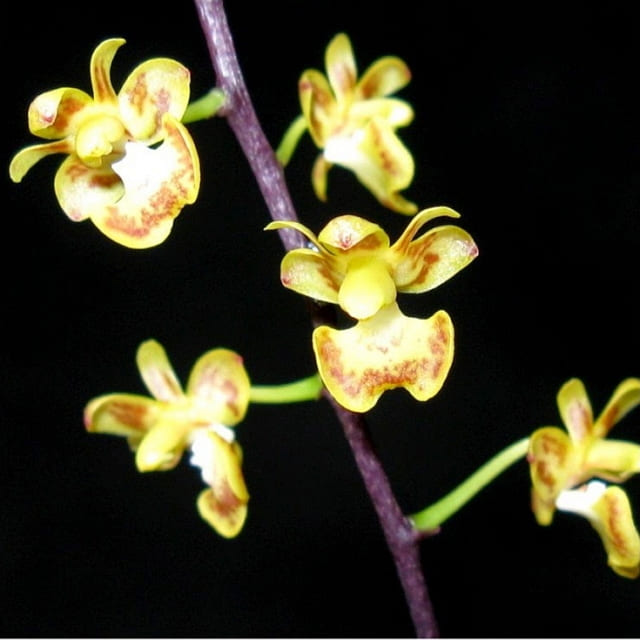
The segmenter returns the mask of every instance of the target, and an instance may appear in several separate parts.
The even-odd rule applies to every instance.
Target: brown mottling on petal
[[[607,433],[617,421],[620,411],[620,407],[616,405],[612,405],[602,417],[601,416],[600,423],[603,428]]]
[[[572,428],[571,431],[572,435],[576,437],[578,442],[587,436],[592,425],[589,409],[582,401],[573,401],[568,409],[569,420]]]
[[[133,429],[137,429],[142,431],[146,431],[146,424],[144,419],[148,412],[148,408],[141,404],[113,401],[108,404],[108,410],[115,420]]]
[[[121,181],[118,175],[114,171],[113,173],[103,174],[96,174],[91,177],[90,184],[92,187],[105,188],[109,188]]]
[[[383,170],[389,175],[396,176],[400,173],[400,171],[396,163],[385,147],[382,140],[381,129],[372,122],[371,125],[372,141],[380,159]]]
[[[356,245],[358,249],[373,251],[387,246],[383,239],[377,233],[372,233],[364,238]]]
[[[528,454],[527,459],[530,465],[534,466],[539,480],[550,489],[554,487],[556,483],[556,474],[553,472],[559,467],[563,467],[570,451],[570,447],[566,443],[557,441],[557,438],[545,433],[536,438],[536,445],[544,455],[544,458],[540,459],[532,452]]]
[[[617,495],[604,493],[602,499],[606,503],[607,523],[607,528],[609,536],[617,552],[622,555],[627,555],[628,551],[625,542],[626,539],[620,523],[624,515],[619,503]]]
[[[330,341],[325,341],[320,348],[322,361],[331,363],[329,370],[330,375],[347,395],[354,398],[359,397],[363,394],[368,395],[376,394],[381,391],[398,387],[424,387],[423,381],[437,379],[445,363],[446,350],[443,345],[448,339],[448,334],[444,339],[444,343],[434,338],[431,342],[433,350],[429,357],[416,358],[390,363],[381,368],[369,368],[356,372],[347,368],[342,360],[340,349]],[[381,346],[378,351],[385,353],[387,349]]]

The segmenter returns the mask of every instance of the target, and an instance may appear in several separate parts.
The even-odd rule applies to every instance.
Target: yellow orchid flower
[[[397,193],[410,185],[414,174],[414,158],[396,135],[396,128],[410,124],[414,116],[412,107],[406,101],[388,96],[405,86],[412,78],[409,69],[401,59],[390,56],[382,57],[370,65],[359,79],[350,39],[345,33],[339,33],[330,41],[325,54],[326,75],[315,69],[304,70],[299,81],[299,96],[303,118],[314,142],[321,151],[312,169],[312,182],[317,198],[326,201],[327,175],[331,165],[336,164],[354,172],[359,181],[368,189],[381,204],[397,212],[413,215],[419,208]]]
[[[201,469],[202,480],[210,487],[201,492],[197,500],[199,514],[223,537],[234,537],[240,532],[246,519],[249,496],[241,470],[242,454],[233,429],[245,416],[249,404],[250,382],[241,358],[237,353],[223,348],[214,349],[202,355],[195,363],[184,392],[161,344],[151,339],[139,345],[137,363],[141,376],[153,397],[116,392],[92,399],[87,405],[84,414],[85,427],[90,432],[125,436],[136,455],[136,465],[141,472],[173,469],[188,448],[191,452],[191,463]]]
[[[194,203],[199,190],[200,178],[199,160],[193,141],[184,125],[180,121],[189,101],[190,72],[183,66],[172,59],[160,58],[148,60],[135,68],[125,81],[118,95],[113,89],[110,78],[111,65],[116,52],[126,40],[114,37],[99,44],[92,55],[90,69],[93,97],[79,89],[65,87],[45,92],[33,100],[27,113],[30,133],[50,141],[22,149],[12,159],[9,170],[11,179],[19,183],[33,165],[49,154],[63,153],[68,155],[56,173],[54,187],[57,198],[66,215],[73,221],[91,220],[109,239],[131,248],[146,248],[160,244],[170,233],[174,219],[186,204]]]
[[[618,487],[607,487],[601,483],[592,484],[592,479],[597,478],[614,483],[621,483],[640,470],[640,445],[626,441],[605,439],[611,428],[631,410],[640,404],[640,378],[628,378],[619,385],[598,418],[594,421],[591,405],[584,386],[579,379],[573,378],[562,386],[557,397],[558,408],[567,431],[554,426],[541,427],[533,433],[529,442],[528,459],[532,481],[532,508],[539,525],[551,524],[556,509],[578,513],[587,517],[603,539],[609,558],[609,565],[619,574],[628,577],[637,577],[640,573],[640,539],[634,525],[626,494]]]
[[[417,400],[426,400],[438,392],[447,376],[453,357],[453,326],[447,312],[439,311],[428,319],[410,318],[401,313],[396,301],[397,292],[422,293],[440,285],[471,262],[478,254],[477,246],[468,233],[455,225],[437,226],[415,239],[416,234],[429,221],[438,216],[459,217],[458,213],[447,207],[434,207],[417,213],[393,245],[385,231],[376,224],[354,215],[342,215],[330,221],[317,237],[306,227],[297,222],[277,221],[270,223],[265,229],[293,228],[305,235],[315,247],[295,249],[287,253],[281,262],[281,281],[285,287],[320,301],[337,304],[350,316],[358,321],[355,326],[342,330],[321,326],[314,330],[313,343],[318,369],[325,385],[339,403],[352,411],[363,412],[372,408],[385,390],[404,386]]]

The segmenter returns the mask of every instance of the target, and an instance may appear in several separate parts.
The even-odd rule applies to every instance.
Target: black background
[[[3,178],[2,258],[3,262],[0,568],[0,632],[13,636],[409,637],[414,632],[389,553],[339,424],[324,401],[287,407],[252,406],[238,431],[251,498],[248,522],[238,539],[224,541],[199,519],[193,504],[202,481],[186,460],[170,473],[138,474],[124,440],[84,433],[81,417],[86,400],[109,391],[146,393],[133,361],[138,343],[151,336],[162,342],[183,382],[198,355],[218,345],[239,351],[255,384],[282,383],[313,372],[307,302],[278,284],[282,250],[277,234],[261,231],[270,218],[227,122],[216,119],[189,126],[201,154],[203,182],[198,203],[183,210],[167,243],[150,251],[128,251],[103,237],[90,222],[72,224],[60,210],[53,195],[53,177],[61,157],[43,159],[18,186]],[[445,307],[456,325],[456,358],[444,390],[430,402],[417,404],[402,390],[386,393],[368,417],[373,436],[402,508],[409,514],[440,497],[500,449],[545,424],[560,424],[554,397],[562,383],[574,375],[583,379],[597,414],[622,378],[639,375],[638,254],[640,250],[640,48],[632,3],[552,4],[369,2],[229,2],[226,9],[243,70],[265,133],[274,146],[298,111],[296,82],[303,68],[323,68],[325,44],[341,29],[350,33],[360,70],[385,53],[401,56],[414,72],[412,82],[398,94],[416,107],[416,121],[399,133],[416,157],[416,179],[404,194],[423,208],[444,203],[458,210],[481,250],[478,260],[435,292],[400,298],[405,313],[425,317]],[[520,461],[422,545],[423,563],[441,632],[446,637],[638,636],[639,583],[616,576],[607,566],[601,542],[584,519],[560,513],[548,529],[537,526],[528,506],[528,468]],[[132,68],[149,57],[171,56],[191,68],[193,98],[216,82],[193,3],[114,2],[16,3],[4,22],[3,165],[21,147],[37,141],[27,132],[26,109],[34,95],[63,85],[89,90],[88,61],[95,46],[106,37],[126,37],[112,68],[116,90]],[[336,213],[355,212],[384,225],[394,240],[409,220],[385,210],[343,169],[330,171],[328,204],[316,202],[308,178],[317,151],[306,135],[286,171],[300,220],[317,231]],[[617,425],[612,436],[638,440],[639,413]],[[640,486],[636,478],[626,484],[639,515]]]

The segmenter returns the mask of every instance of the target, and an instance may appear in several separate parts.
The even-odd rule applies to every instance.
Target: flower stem
[[[214,116],[224,104],[225,98],[224,92],[217,88],[213,88],[203,96],[198,99],[190,102],[182,118],[182,122],[186,124],[210,118]]]
[[[350,412],[339,405],[328,392],[324,392],[342,425],[364,483],[378,516],[383,532],[392,555],[418,638],[439,637],[438,628],[421,565],[419,546],[411,521],[404,516],[397,502],[385,472],[377,455],[366,424],[361,414]]]
[[[278,159],[283,166],[286,166],[289,162],[301,137],[307,129],[307,124],[305,118],[302,116],[298,116],[291,124],[285,133],[276,151],[276,155]]]
[[[320,377],[317,373],[309,377],[290,383],[279,385],[260,386],[252,385],[250,392],[250,401],[255,403],[272,404],[280,404],[316,400],[321,396],[323,385]]]
[[[463,506],[496,477],[514,463],[525,456],[528,448],[529,438],[523,438],[507,447],[492,458],[447,495],[418,513],[408,516],[416,530],[423,532],[428,532],[436,529]]]
[[[226,99],[218,114],[226,117],[249,163],[273,220],[298,221],[284,177],[283,167],[265,136],[250,99],[238,61],[222,0],[194,0],[217,79],[217,86],[224,92]],[[324,392],[342,426],[367,490],[374,506],[391,553],[418,637],[437,637],[438,630],[421,565],[419,550],[419,539],[409,519],[404,516],[396,500],[385,472],[372,444],[364,418],[341,407],[329,394]],[[285,250],[290,250],[304,246],[305,240],[302,234],[292,229],[278,229]],[[311,312],[312,324],[317,325],[324,308],[316,305]]]
[[[217,87],[224,92],[225,101],[218,113],[226,118],[248,161],[273,220],[298,220],[283,174],[283,168],[265,136],[252,104],[237,57],[222,0],[194,0],[209,51],[217,82]],[[284,228],[277,231],[286,250],[303,247],[305,241],[301,234],[294,229]]]

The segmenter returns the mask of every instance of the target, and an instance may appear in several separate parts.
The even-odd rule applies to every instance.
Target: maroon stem
[[[252,104],[238,61],[222,0],[195,0],[200,21],[209,50],[218,85],[225,95],[225,104],[218,114],[225,116],[251,167],[271,216],[275,220],[298,220],[285,180],[283,169],[265,136]],[[437,624],[421,567],[418,537],[398,505],[386,474],[376,453],[363,416],[344,409],[329,394],[325,394],[341,424],[370,497],[376,511],[400,579],[417,635],[425,638],[438,636]],[[280,236],[286,251],[303,245],[305,241],[297,231],[282,228]],[[320,322],[321,307],[317,307],[312,318],[314,325]]]

